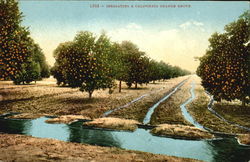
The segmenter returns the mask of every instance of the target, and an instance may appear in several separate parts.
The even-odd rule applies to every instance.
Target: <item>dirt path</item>
[[[106,147],[92,146],[83,144],[64,142],[56,140],[50,139],[43,139],[20,135],[0,134],[0,161],[12,161],[23,162],[44,161],[48,162],[53,161],[99,161],[135,161],[139,162],[146,161],[150,161],[154,162],[159,161],[184,162],[182,161],[191,162],[195,162],[199,160],[197,160],[160,155],[153,154],[136,151],[128,151],[116,148],[111,147],[111,148]]]

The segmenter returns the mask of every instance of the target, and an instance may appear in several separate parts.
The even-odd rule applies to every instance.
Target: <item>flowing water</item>
[[[180,88],[186,81],[185,79],[184,81],[183,81],[178,85],[177,85],[175,89],[174,87],[174,90],[169,93],[155,104],[151,107],[150,106],[149,110],[146,115],[143,121],[143,124],[149,124],[151,119],[152,114],[153,114],[155,109],[159,106],[159,104],[165,101],[166,100]]]
[[[190,91],[191,95],[191,97],[180,106],[182,113],[182,114],[186,120],[192,124],[196,127],[201,129],[205,129],[204,127],[194,120],[194,119],[191,115],[187,110],[185,106],[191,102],[191,101],[195,99],[195,94],[194,92],[195,84],[196,83],[192,82]]]
[[[136,150],[160,154],[171,155],[180,157],[184,157],[198,159],[206,161],[230,162],[231,161],[247,162],[250,158],[250,147],[239,145],[235,138],[226,138],[214,140],[185,140],[154,136],[149,133],[149,130],[142,129],[138,129],[134,132],[115,131],[105,130],[89,129],[82,126],[82,122],[76,122],[69,125],[63,124],[49,124],[45,123],[46,117],[42,117],[34,120],[1,119],[0,120],[0,132],[14,134],[19,134],[30,135],[34,137],[51,138],[64,141],[84,143],[103,146],[112,146],[132,150]]]

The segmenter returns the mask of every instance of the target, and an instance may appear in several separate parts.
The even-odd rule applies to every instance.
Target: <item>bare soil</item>
[[[66,162],[77,161],[111,161],[132,161],[137,162],[150,161],[154,162],[159,161],[183,162],[181,161],[191,162],[195,162],[199,160],[197,160],[160,155],[135,151],[129,151],[111,147],[112,148],[105,147],[93,146],[82,144],[65,142],[52,139],[44,139],[31,137],[27,136],[19,135],[0,134],[0,160],[8,162],[14,161],[23,162],[37,162],[41,161],[45,162],[60,161]]]

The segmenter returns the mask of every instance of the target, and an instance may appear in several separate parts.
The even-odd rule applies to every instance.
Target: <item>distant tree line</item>
[[[18,2],[14,0],[0,0],[0,80],[13,80],[15,84],[25,83],[29,83],[33,81],[39,80],[44,77],[49,77],[49,67],[47,63],[44,55],[41,49],[38,44],[35,44],[33,40],[30,36],[29,30],[21,25],[22,19],[22,15],[19,10],[18,6]]]
[[[72,87],[79,87],[81,91],[85,91],[89,93],[89,97],[91,97],[94,90],[109,88],[111,93],[113,88],[115,85],[115,80],[119,80],[119,93],[121,90],[121,81],[126,82],[129,88],[134,85],[136,89],[138,84],[146,84],[153,81],[181,76],[189,74],[189,72],[178,67],[167,64],[163,62],[158,62],[146,56],[145,52],[139,50],[139,49],[136,45],[129,41],[124,41],[121,43],[111,42],[109,38],[104,33],[97,37],[92,33],[87,31],[80,31],[75,37],[73,41],[62,43],[58,46],[54,52],[54,56],[56,61],[54,66],[51,71],[52,75],[57,79],[57,85],[66,85]]]

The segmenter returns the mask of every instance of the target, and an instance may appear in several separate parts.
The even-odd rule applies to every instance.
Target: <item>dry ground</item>
[[[195,162],[199,160],[197,160],[160,155],[135,151],[128,151],[116,148],[110,147],[112,148],[105,147],[93,146],[82,144],[65,142],[51,139],[43,139],[20,135],[12,135],[0,134],[0,160],[11,162],[9,161],[28,162],[41,161],[45,162],[60,161],[66,162],[79,161],[103,161],[119,161],[123,162],[128,161],[141,162],[146,161],[150,161],[154,162],[158,161],[162,161],[181,162],[185,161],[190,162]]]
[[[184,79],[182,78],[176,78],[163,82],[159,82],[156,84],[150,84],[141,86],[138,90],[132,89],[128,89],[124,83],[123,88],[121,93],[118,93],[118,88],[111,94],[108,93],[108,90],[102,90],[94,91],[92,100],[88,98],[88,94],[85,92],[81,92],[77,89],[74,89],[66,87],[59,87],[55,84],[55,80],[51,79],[44,81],[37,82],[37,85],[12,85],[12,83],[7,81],[0,81],[0,102],[1,106],[0,113],[12,112],[16,112],[40,114],[63,115],[73,114],[78,115],[82,115],[87,116],[91,118],[95,118],[99,117],[108,110],[113,109],[126,104],[134,99],[143,95],[160,89],[165,86],[165,89],[170,88],[178,82]]]

